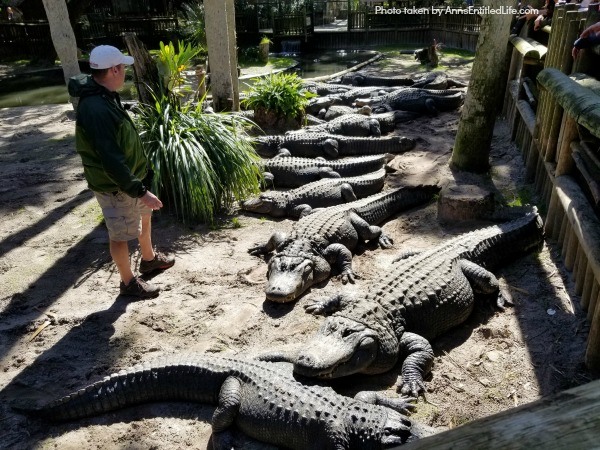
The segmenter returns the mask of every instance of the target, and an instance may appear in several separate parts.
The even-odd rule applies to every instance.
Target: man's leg
[[[154,259],[155,255],[152,244],[151,235],[151,215],[142,215],[141,217],[142,227],[141,232],[138,238],[142,256],[142,260],[150,261]]]
[[[141,231],[138,239],[142,255],[142,259],[140,264],[139,269],[142,274],[147,274],[172,267],[176,261],[172,255],[167,255],[161,252],[155,252],[153,249],[151,235],[151,214],[141,214]]]
[[[109,240],[110,253],[112,258],[118,269],[122,281],[126,286],[133,279],[134,275],[131,269],[129,257],[128,241],[119,241]]]

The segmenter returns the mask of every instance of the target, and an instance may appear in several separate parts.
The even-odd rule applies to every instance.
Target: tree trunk
[[[73,76],[78,75],[80,71],[77,56],[77,48],[75,36],[69,20],[69,16],[65,0],[43,0],[43,4],[45,9],[49,24],[52,41],[61,63],[63,69],[65,84],[68,85],[69,79]],[[77,100],[71,97],[71,102],[76,110]]]
[[[126,33],[123,38],[128,50],[129,54],[134,57],[134,68],[135,84],[137,89],[140,102],[149,105],[153,105],[155,101],[151,92],[159,93],[159,76],[156,64],[147,50],[145,46],[134,33]]]
[[[226,6],[227,20],[229,25],[228,28],[229,53],[230,57],[230,68],[232,83],[233,100],[232,111],[240,111],[239,89],[238,70],[237,48],[235,20],[235,4],[234,0],[226,0]]]
[[[511,18],[510,14],[485,14],[482,19],[480,32],[470,81],[455,140],[451,163],[456,169],[480,173],[485,172],[489,169],[489,155],[494,126],[500,103],[503,98],[507,67],[506,59]],[[484,5],[497,8],[503,5],[509,6],[513,3],[506,0],[484,0]]]
[[[235,23],[229,23],[227,9],[232,1],[214,0],[204,0],[205,13],[206,35],[210,65],[210,79],[213,102],[213,107],[215,111],[231,111],[234,105],[234,96],[232,74],[237,78],[237,64],[232,68],[233,61],[237,58],[231,58],[230,51],[231,47],[229,29],[231,27],[235,27]],[[233,42],[233,48],[235,48],[235,42]]]

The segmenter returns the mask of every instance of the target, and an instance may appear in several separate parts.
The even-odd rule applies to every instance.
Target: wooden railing
[[[291,15],[282,15],[274,17],[274,27],[273,32],[274,36],[306,36],[314,31],[314,27],[312,23],[312,19],[307,14],[295,14]]]
[[[23,54],[38,57],[53,53],[53,47],[48,23],[42,21],[18,23],[6,21],[0,23],[0,57],[9,57]]]
[[[587,11],[579,11],[577,4],[557,7],[554,14],[547,47],[528,36],[510,38],[514,46],[504,107],[504,112],[511,124],[512,136],[522,152],[528,175],[534,182],[546,210],[546,236],[558,242],[567,270],[572,271],[575,282],[575,293],[581,296],[581,304],[591,325],[586,352],[586,364],[591,370],[600,371],[600,120],[600,83],[595,77],[599,76],[600,56],[590,49],[586,50],[574,61],[571,52],[575,40],[585,27],[600,20],[599,5],[594,3]]]
[[[107,18],[102,21],[92,21],[85,27],[77,27],[76,32],[79,47],[85,48],[89,44],[109,44],[122,46],[121,36],[126,32],[135,32],[146,45],[157,46],[160,40],[176,39],[175,33],[178,27],[176,18],[170,17],[149,18],[145,17],[127,17],[125,18]],[[44,21],[17,23],[5,21],[0,23],[0,57],[21,56],[46,56],[54,52],[48,23]]]

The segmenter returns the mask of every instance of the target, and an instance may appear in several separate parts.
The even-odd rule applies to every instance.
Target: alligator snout
[[[295,291],[291,292],[283,286],[268,286],[265,292],[267,299],[274,302],[279,303],[286,303],[295,300]]]

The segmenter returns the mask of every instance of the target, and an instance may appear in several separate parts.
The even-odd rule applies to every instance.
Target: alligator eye
[[[348,328],[347,328],[342,331],[342,337],[347,337],[355,333],[356,331],[356,330]]]

